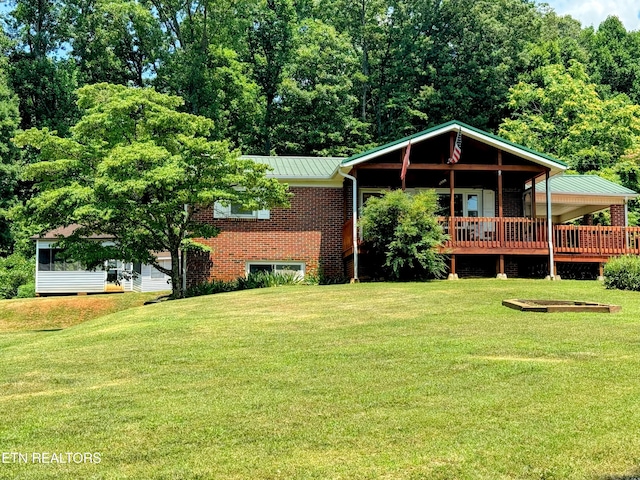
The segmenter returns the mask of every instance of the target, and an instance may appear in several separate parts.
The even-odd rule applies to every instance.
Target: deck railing
[[[599,226],[554,225],[554,250],[558,253],[581,254],[601,256],[610,256],[626,254],[640,254],[640,227]]]
[[[445,243],[445,247],[458,248],[483,248],[508,248],[512,249],[525,248],[545,248],[547,244],[547,236],[546,221],[539,219],[535,219],[515,217],[440,217],[439,221],[450,240]]]
[[[489,250],[493,249],[518,250],[538,250],[548,248],[547,220],[516,217],[439,217],[439,222],[450,239],[444,244],[445,248],[466,249],[474,249],[481,248]],[[640,254],[640,227],[594,226],[553,225],[554,253],[561,254],[588,255],[605,257],[626,254]],[[348,257],[353,251],[353,238],[352,219],[343,225],[343,254]]]

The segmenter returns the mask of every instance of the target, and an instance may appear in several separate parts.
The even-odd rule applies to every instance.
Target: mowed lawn
[[[237,292],[129,309],[54,332],[0,332],[0,451],[29,454],[28,462],[0,462],[0,478],[39,479],[551,479],[631,479],[640,474],[640,293],[607,291],[599,282],[463,280],[456,282],[287,287]],[[505,298],[547,298],[600,301],[623,305],[618,314],[553,314],[523,313],[500,306]],[[98,452],[101,463],[32,463],[32,453]]]

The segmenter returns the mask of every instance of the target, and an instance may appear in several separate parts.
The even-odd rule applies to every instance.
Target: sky
[[[628,31],[635,31],[640,30],[640,0],[545,0],[554,10],[558,15],[570,15],[581,22],[583,27],[594,26],[595,28],[610,15],[614,15],[618,17]],[[540,1],[537,3],[544,3]]]

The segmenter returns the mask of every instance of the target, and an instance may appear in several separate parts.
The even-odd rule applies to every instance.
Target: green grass
[[[0,333],[0,452],[101,452],[101,464],[0,464],[0,478],[197,479],[628,479],[640,474],[640,294],[605,290],[598,282],[463,280],[456,282],[288,287],[237,292],[134,308],[55,332]],[[504,298],[552,298],[619,303],[624,309],[618,314],[542,314],[517,312],[499,305]]]

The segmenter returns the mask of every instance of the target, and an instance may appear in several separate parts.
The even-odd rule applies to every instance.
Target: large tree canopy
[[[530,81],[517,83],[510,91],[509,106],[512,110],[512,115],[502,123],[499,133],[509,139],[567,161],[573,168],[581,172],[596,170],[614,165],[625,152],[636,147],[640,136],[640,106],[632,104],[628,97],[622,94],[607,98],[601,96],[587,74],[583,65],[573,61],[569,68],[559,65],[542,66],[534,72]]]
[[[213,127],[210,119],[176,111],[184,103],[180,98],[159,93],[152,89],[138,89],[102,83],[78,89],[78,105],[84,115],[72,129],[70,138],[62,138],[47,129],[31,129],[18,135],[16,141],[20,146],[38,150],[40,161],[26,167],[25,177],[36,182],[37,194],[27,202],[24,213],[44,231],[55,227],[80,224],[72,236],[60,242],[69,255],[91,267],[97,267],[108,258],[148,263],[171,277],[174,297],[182,297],[183,272],[180,268],[181,249],[197,246],[189,239],[216,236],[217,229],[198,220],[197,213],[213,206],[214,202],[238,202],[249,210],[287,204],[286,186],[265,177],[266,166],[241,159],[222,141],[209,141],[208,136]],[[153,256],[154,251],[170,251],[173,269],[164,269]],[[114,245],[100,246],[86,237],[97,233],[113,236]]]

